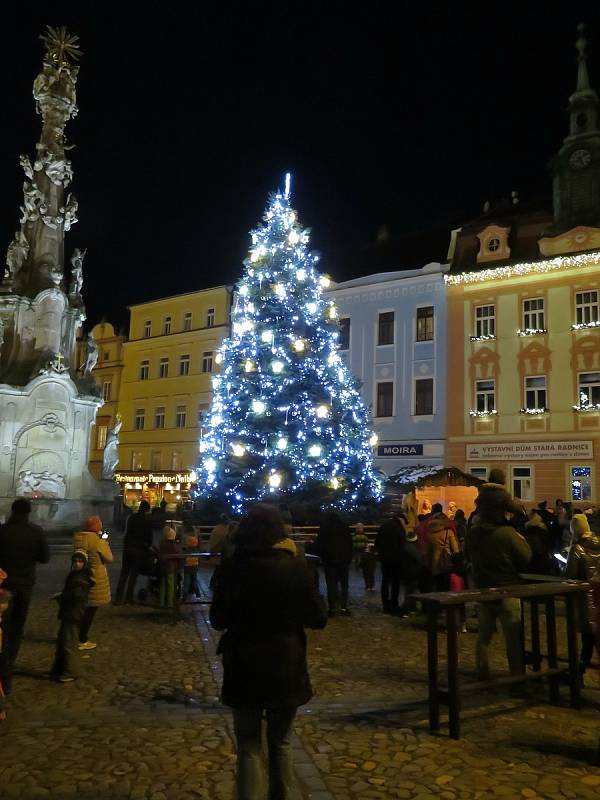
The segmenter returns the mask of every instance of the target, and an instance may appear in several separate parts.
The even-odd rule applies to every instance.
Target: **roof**
[[[127,308],[129,310],[163,302],[167,300],[173,300],[185,297],[189,297],[194,295],[198,295],[207,292],[212,292],[219,289],[223,289],[231,291],[233,287],[230,285],[218,285],[214,286],[174,295],[170,295],[134,304],[128,305]]]
[[[391,272],[384,272],[367,275],[357,278],[342,282],[332,283],[331,290],[342,289],[380,284],[408,278],[417,278],[428,275],[442,275],[450,270],[449,265],[432,262],[420,268],[410,269]]]
[[[423,488],[427,486],[480,486],[484,481],[455,467],[447,467],[416,465],[403,467],[389,477],[389,482],[394,486],[404,488],[408,490],[412,488]]]

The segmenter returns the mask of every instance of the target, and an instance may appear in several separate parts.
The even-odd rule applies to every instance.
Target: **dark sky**
[[[332,0],[268,3],[130,3],[4,3],[2,12],[4,113],[0,137],[0,249],[4,250],[17,226],[22,179],[17,155],[33,150],[40,126],[30,89],[42,62],[39,36],[46,24],[65,25],[80,36],[84,54],[78,86],[79,115],[69,126],[80,221],[67,236],[67,248],[88,247],[84,289],[89,322],[94,323],[104,316],[125,324],[127,304],[236,280],[248,245],[247,231],[261,218],[267,196],[288,169],[294,174],[293,203],[303,223],[313,228],[313,241],[336,280],[354,276],[339,255],[372,241],[384,222],[398,235],[466,220],[479,212],[485,200],[504,197],[517,188],[524,199],[550,193],[546,163],[566,135],[566,102],[576,80],[575,28],[578,21],[588,23],[591,80],[600,91],[600,13],[597,5],[533,3],[442,3],[364,2],[352,13],[350,3]]]

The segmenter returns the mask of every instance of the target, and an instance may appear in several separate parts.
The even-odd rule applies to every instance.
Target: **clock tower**
[[[583,34],[584,26],[579,24],[576,46],[578,53],[578,68],[576,89],[569,99],[568,111],[569,117],[569,133],[557,155],[552,159],[550,166],[553,176],[553,192],[554,224],[549,234],[556,235],[579,226],[600,227],[600,102],[595,91],[590,85],[587,66],[586,41]]]

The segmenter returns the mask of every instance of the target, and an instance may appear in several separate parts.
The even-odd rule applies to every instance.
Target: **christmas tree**
[[[289,204],[289,174],[285,190],[270,196],[263,225],[251,233],[252,244],[242,280],[238,284],[232,316],[232,337],[224,340],[215,358],[221,372],[213,377],[213,399],[200,442],[199,496],[221,498],[235,511],[243,511],[250,501],[282,502],[306,494],[320,497],[324,505],[348,510],[380,496],[380,485],[372,466],[372,449],[378,438],[369,430],[367,409],[358,392],[358,386],[337,352],[338,326],[336,305],[322,294],[331,281],[316,270],[318,255],[308,250],[309,232],[298,224],[297,216]]]

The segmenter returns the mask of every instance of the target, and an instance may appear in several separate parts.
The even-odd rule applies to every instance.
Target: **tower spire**
[[[576,27],[579,35],[575,45],[578,52],[578,70],[577,77],[576,94],[583,93],[591,92],[596,93],[590,88],[589,76],[587,66],[587,40],[584,35],[585,31],[585,25],[581,23]]]

